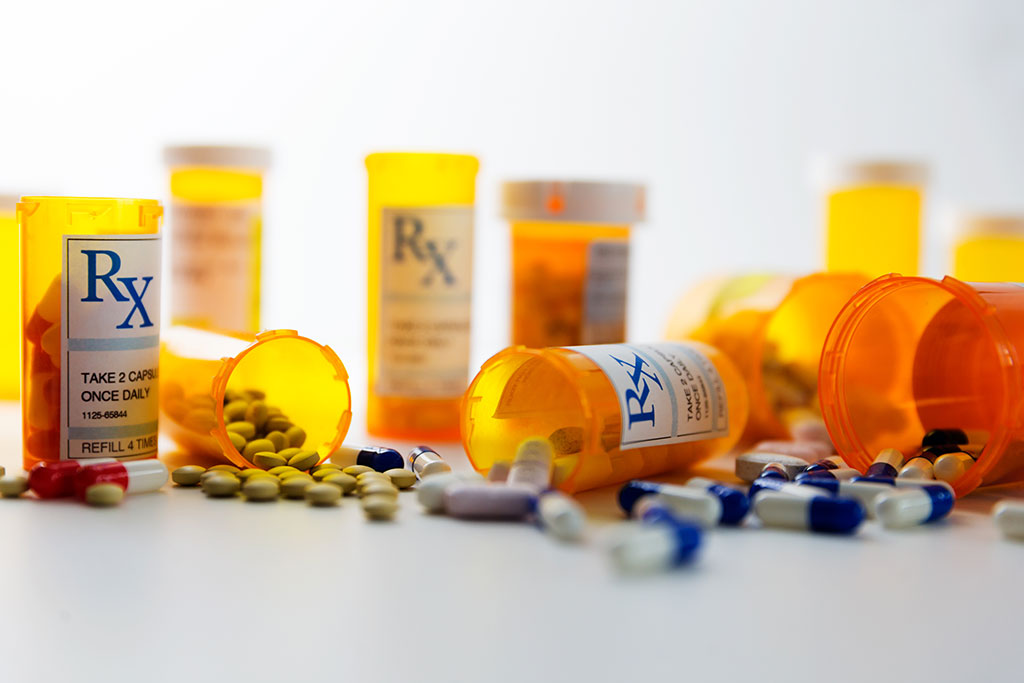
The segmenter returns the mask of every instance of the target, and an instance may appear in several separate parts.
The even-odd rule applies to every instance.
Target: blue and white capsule
[[[552,490],[540,495],[536,504],[536,515],[538,523],[543,530],[558,539],[567,542],[575,542],[580,540],[584,535],[586,527],[586,514],[582,507],[574,499],[559,492]]]
[[[759,478],[751,484],[748,495],[752,505],[757,497],[762,493],[766,491],[773,491],[799,497],[810,497],[821,495],[817,490],[791,482],[772,478]]]
[[[680,515],[708,520],[709,524],[735,525],[741,522],[749,510],[749,501],[744,493],[709,479],[693,478],[684,486],[637,480],[630,481],[623,485],[618,494],[619,505],[628,516],[636,516],[635,508],[638,501],[645,496],[661,496],[666,499],[668,505]]]
[[[685,486],[689,488],[697,488],[702,489],[718,497],[722,506],[722,513],[718,524],[725,525],[739,525],[747,514],[750,506],[748,497],[744,492],[713,480],[702,477],[694,477],[686,482]]]
[[[365,466],[379,472],[384,472],[390,469],[404,469],[404,461],[402,455],[396,450],[391,448],[371,446],[353,447],[344,445],[337,448],[329,458],[332,463],[343,466],[356,465]]]
[[[853,534],[865,518],[864,508],[857,500],[819,495],[797,496],[781,491],[766,490],[760,493],[753,501],[754,510],[765,526],[804,530],[826,533],[841,534]],[[798,488],[809,490],[815,487],[794,485]]]
[[[897,449],[891,448],[887,448],[878,453],[873,462],[866,470],[865,475],[871,477],[889,477],[894,478],[898,476],[899,470],[904,464],[905,460],[903,454]]]
[[[794,481],[799,482],[809,478],[823,478],[836,481],[843,480],[849,480],[862,475],[859,471],[853,468],[845,467],[846,468],[824,469],[813,471],[806,471],[799,474],[795,477]]]
[[[802,473],[816,472],[823,470],[849,469],[849,466],[841,456],[836,455],[821,459],[807,466]]]
[[[679,518],[664,506],[650,506],[644,513],[641,526],[633,529],[613,543],[610,550],[612,561],[620,571],[635,573],[659,571],[686,564],[694,558],[701,544],[703,532],[699,525]]]
[[[946,517],[953,508],[955,497],[949,486],[933,483],[927,483],[912,487],[905,487],[879,496],[875,503],[875,514],[886,528],[905,528],[937,521]]]
[[[874,514],[874,503],[879,496],[893,491],[893,485],[888,483],[861,481],[838,480],[821,477],[809,477],[800,479],[796,482],[801,485],[821,489],[839,497],[856,499],[861,504],[870,519]]]

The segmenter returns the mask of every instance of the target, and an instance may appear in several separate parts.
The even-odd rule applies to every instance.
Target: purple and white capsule
[[[676,516],[664,506],[651,506],[644,514],[639,528],[632,529],[612,544],[610,551],[612,561],[620,571],[635,573],[659,571],[686,564],[693,559],[701,543],[703,532],[699,526]]]
[[[444,512],[450,516],[465,519],[514,520],[526,518],[534,512],[537,500],[537,492],[530,486],[508,484],[472,483],[457,483],[443,490]]]
[[[820,495],[804,496],[795,496],[785,492],[767,490],[760,493],[753,501],[754,510],[765,526],[804,530],[826,533],[841,534],[851,534],[857,530],[865,516],[864,508],[857,500]],[[814,489],[809,486],[791,485],[803,489]]]
[[[866,470],[865,475],[871,477],[897,477],[899,470],[904,464],[904,456],[899,450],[892,448],[887,448],[878,453],[873,462]]]
[[[904,528],[932,522],[945,518],[953,508],[955,497],[950,487],[939,484],[930,483],[914,487],[909,487],[891,491],[878,497],[875,503],[875,513],[885,528]]]
[[[506,480],[509,485],[521,485],[532,488],[537,492],[549,489],[554,456],[552,443],[547,438],[531,438],[525,440],[518,446]]]

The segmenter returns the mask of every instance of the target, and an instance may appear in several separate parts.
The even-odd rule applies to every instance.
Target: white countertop
[[[498,681],[565,680],[802,680],[1002,681],[1021,680],[1020,641],[1024,628],[1024,545],[1000,540],[987,513],[997,493],[977,493],[960,502],[948,522],[904,532],[887,532],[870,522],[852,539],[752,528],[714,530],[694,566],[662,575],[626,578],[613,573],[605,553],[606,538],[621,521],[610,488],[580,495],[593,521],[589,540],[581,546],[563,546],[527,524],[470,523],[422,514],[412,493],[401,494],[401,511],[394,523],[368,523],[352,498],[337,509],[314,509],[293,501],[265,504],[207,499],[198,491],[165,487],[160,493],[132,497],[117,509],[93,509],[69,501],[0,500],[0,681],[175,681],[179,680]],[[20,459],[17,406],[0,407],[1,463],[17,470]],[[440,448],[458,468],[469,466],[455,446]]]

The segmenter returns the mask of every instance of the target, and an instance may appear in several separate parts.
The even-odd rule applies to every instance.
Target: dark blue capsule
[[[356,464],[368,467],[379,472],[384,472],[390,469],[399,469],[404,468],[404,462],[400,453],[394,449],[382,447],[363,447],[359,452],[356,459]]]
[[[922,440],[922,447],[952,445],[966,445],[968,442],[968,436],[963,430],[954,428],[955,429],[933,429],[926,433]]]
[[[857,500],[844,498],[824,498],[818,497],[809,500],[808,522],[811,529],[818,532],[845,534],[853,533],[864,520],[865,514],[863,506]]]
[[[870,477],[880,477],[895,478],[899,472],[894,466],[886,462],[875,462],[870,465],[865,472],[865,476]]]

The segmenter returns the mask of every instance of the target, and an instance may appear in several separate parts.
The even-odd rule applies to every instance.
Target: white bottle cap
[[[590,223],[618,225],[631,225],[645,220],[646,187],[639,184],[615,182],[537,180],[505,182],[502,186],[502,216],[511,221],[544,221]]]
[[[166,164],[171,167],[216,167],[220,168],[265,169],[270,166],[271,156],[269,149],[263,147],[247,146],[186,145],[165,147],[164,158]]]

